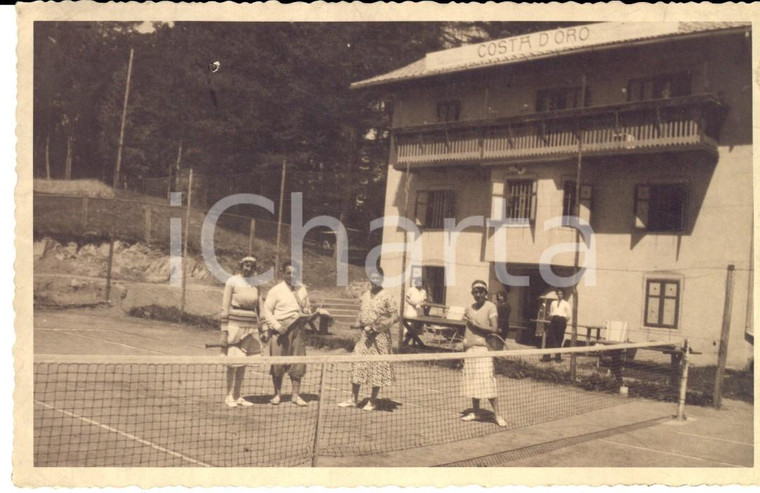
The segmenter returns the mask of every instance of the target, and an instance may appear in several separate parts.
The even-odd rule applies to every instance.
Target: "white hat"
[[[251,256],[247,256],[243,258],[242,258],[239,263],[240,264],[242,265],[243,263],[248,262],[256,263],[257,261],[257,259],[255,257]]]
[[[488,291],[488,289],[487,285],[484,281],[478,280],[477,280],[472,283],[471,289],[480,288],[485,289],[483,290]]]

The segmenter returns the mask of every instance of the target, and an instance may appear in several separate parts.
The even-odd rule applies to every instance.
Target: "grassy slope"
[[[169,207],[165,199],[143,195],[129,191],[116,191],[118,201],[96,198],[88,199],[86,222],[81,197],[48,197],[39,195],[35,197],[34,212],[34,231],[36,237],[49,236],[63,242],[74,241],[81,244],[87,241],[87,236],[109,231],[118,239],[127,242],[146,241],[146,206],[150,208],[150,243],[152,247],[169,253],[170,218],[181,218],[184,224],[185,209],[176,207]],[[304,253],[304,280],[308,285],[320,288],[336,296],[344,289],[336,286],[336,263],[330,255],[321,254],[317,248],[305,244]],[[249,240],[247,230],[250,220],[224,216],[218,223],[214,236],[216,254],[236,257],[247,255]],[[257,229],[264,238],[254,238],[253,250],[262,268],[267,269],[275,264],[276,248],[270,232]],[[201,231],[206,212],[201,210],[190,210],[189,248],[191,255],[199,256]],[[349,265],[348,274],[349,282],[363,280],[365,276],[363,266]],[[290,253],[287,244],[289,233],[285,228],[280,249],[281,258],[287,258]],[[84,190],[84,194],[103,196],[103,191],[99,185],[92,193],[86,192],[87,186],[80,184],[66,188]]]

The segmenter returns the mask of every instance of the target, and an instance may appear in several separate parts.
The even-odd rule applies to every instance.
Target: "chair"
[[[613,321],[609,320],[605,322],[605,326],[602,330],[602,339],[606,341],[619,342],[624,342],[628,340],[628,324],[624,321]]]
[[[464,338],[460,331],[454,327],[449,327],[431,324],[425,325],[425,331],[431,335],[431,342],[442,347],[450,349],[454,349],[457,344],[463,342]]]
[[[617,344],[627,342],[629,342],[628,333],[628,323],[624,321],[613,321],[609,320],[605,322],[605,326],[602,330],[602,342],[608,344]],[[622,362],[631,361],[635,358],[637,350],[633,347],[622,352],[621,357]],[[610,358],[604,358],[609,361],[603,361],[601,356],[599,364],[609,365],[615,362]]]

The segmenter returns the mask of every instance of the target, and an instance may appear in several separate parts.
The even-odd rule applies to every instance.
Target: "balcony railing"
[[[393,129],[396,168],[477,163],[501,163],[564,159],[577,154],[580,139],[583,155],[608,155],[652,151],[702,149],[715,150],[719,131],[727,109],[710,94],[684,97],[532,114],[494,120],[454,122]]]

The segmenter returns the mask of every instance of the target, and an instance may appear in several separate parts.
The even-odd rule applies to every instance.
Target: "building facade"
[[[357,88],[383,84],[394,93],[390,163],[387,182],[385,215],[414,219],[423,258],[412,258],[413,247],[406,248],[406,261],[398,247],[383,253],[382,264],[387,276],[400,274],[402,265],[425,278],[435,302],[461,306],[471,301],[469,286],[474,279],[486,279],[495,293],[509,273],[510,325],[532,327],[540,297],[584,266],[577,290],[578,324],[594,326],[614,321],[627,322],[629,341],[689,339],[704,364],[715,364],[724,316],[727,280],[731,279],[729,365],[741,369],[752,359],[752,239],[753,235],[751,45],[748,23],[600,23],[535,33],[432,53],[408,66],[353,85]],[[384,245],[404,243],[405,234],[400,228],[388,225],[383,229]],[[446,232],[446,217],[468,222],[453,242]],[[577,216],[591,228],[580,235],[567,216]],[[545,275],[549,268],[560,280]]]

